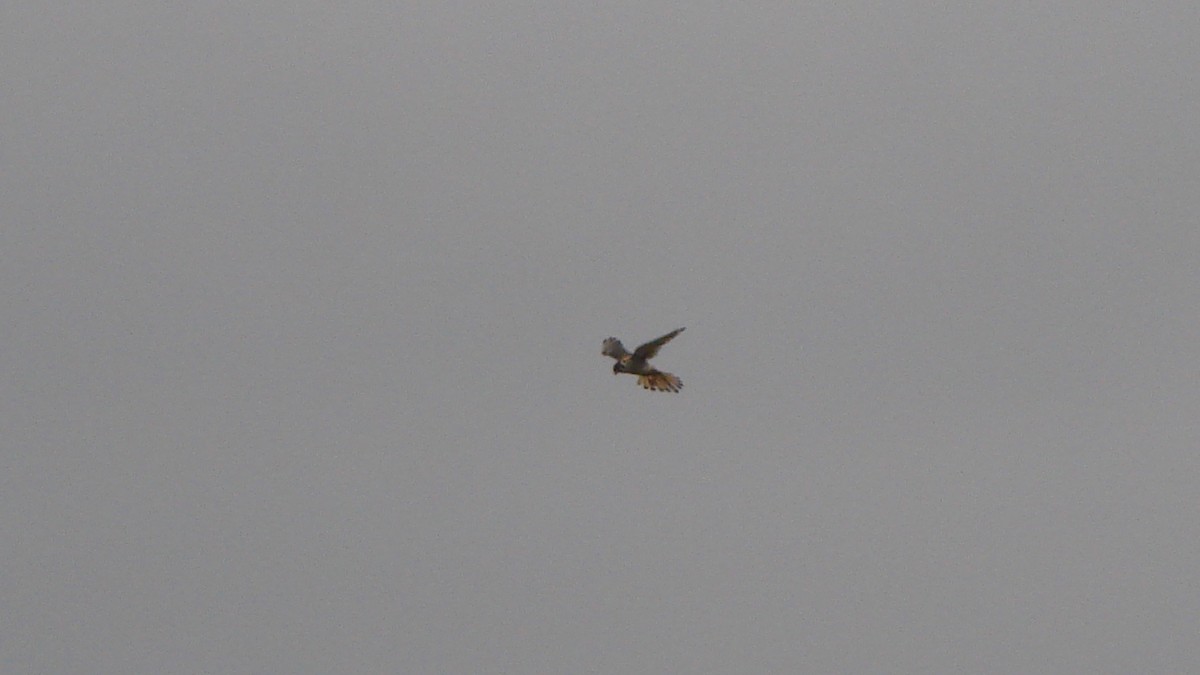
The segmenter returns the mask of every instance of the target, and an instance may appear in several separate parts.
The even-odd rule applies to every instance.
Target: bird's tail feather
[[[683,385],[682,380],[673,374],[657,371],[653,373],[639,376],[637,381],[639,385],[648,390],[657,391],[679,392]]]

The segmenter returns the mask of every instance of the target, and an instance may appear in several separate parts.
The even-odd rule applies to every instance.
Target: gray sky
[[[0,671],[7,673],[282,673],[1183,672],[1200,661],[1200,11],[1195,2],[932,3],[909,2],[596,4],[284,2],[16,4],[4,9],[0,278],[0,561]],[[601,339],[615,334],[631,346],[681,325],[689,328],[655,360],[687,383],[681,395],[644,392],[599,354]]]

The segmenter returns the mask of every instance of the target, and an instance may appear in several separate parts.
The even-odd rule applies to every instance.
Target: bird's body
[[[649,359],[656,355],[660,348],[684,330],[680,328],[654,340],[641,345],[632,353],[627,352],[620,341],[612,337],[606,339],[602,346],[602,354],[616,359],[613,369],[614,374],[626,373],[638,375],[638,384],[647,390],[678,392],[683,386],[680,378],[672,374],[659,371],[648,363]]]

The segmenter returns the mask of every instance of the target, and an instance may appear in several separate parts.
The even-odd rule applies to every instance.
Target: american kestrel
[[[648,390],[678,392],[683,386],[680,378],[672,374],[660,371],[649,365],[648,360],[656,355],[660,348],[684,330],[680,328],[663,336],[639,346],[632,354],[626,351],[619,339],[610,336],[602,344],[602,354],[616,359],[613,369],[614,374],[627,373],[639,375],[637,384]]]

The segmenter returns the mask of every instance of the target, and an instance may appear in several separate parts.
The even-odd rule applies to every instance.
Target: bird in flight
[[[627,373],[639,375],[637,384],[648,390],[678,392],[683,386],[680,378],[672,374],[659,371],[648,363],[648,360],[656,355],[662,346],[682,332],[685,328],[680,328],[640,346],[632,354],[626,351],[620,340],[610,337],[603,341],[601,354],[616,359],[613,369],[614,374]]]

